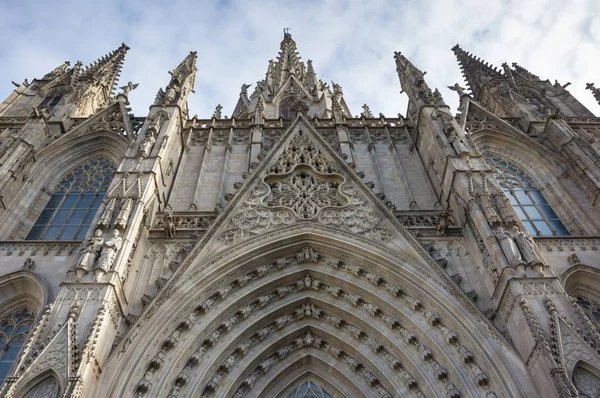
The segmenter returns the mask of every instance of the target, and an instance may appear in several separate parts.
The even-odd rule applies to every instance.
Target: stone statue
[[[105,208],[102,213],[101,217],[98,223],[99,228],[100,227],[107,228],[109,227],[112,220],[116,203],[116,199],[117,198],[114,197],[110,198]]]
[[[519,230],[518,226],[513,226],[511,230],[512,236],[515,242],[523,260],[527,265],[536,265],[541,263],[541,262],[534,250],[532,243],[525,233]]]
[[[479,204],[488,220],[489,224],[493,227],[493,226],[501,221],[487,193],[480,193],[476,195]]]
[[[87,238],[84,242],[84,247],[76,264],[76,272],[79,279],[86,274],[91,270],[93,265],[95,261],[98,257],[101,250],[104,242],[104,238],[102,236],[102,229],[96,229],[93,237]]]
[[[138,154],[139,154],[145,157],[148,156],[150,151],[156,140],[155,136],[152,132],[148,131],[143,141],[140,145],[140,150],[139,148]]]
[[[456,91],[459,96],[459,97],[465,94],[464,88],[462,87],[457,83],[456,83],[452,86],[447,86],[449,90]]]
[[[499,193],[492,195],[492,199],[496,208],[499,212],[502,218],[508,225],[516,223],[517,219],[516,215],[510,211],[506,203],[509,199],[502,193]]]
[[[240,97],[247,98],[248,98],[248,88],[253,84],[251,83],[249,84],[242,84],[241,88]]]
[[[119,230],[124,231],[127,225],[128,220],[132,209],[133,201],[133,197],[128,197],[122,205],[115,223],[115,227],[121,229]]]
[[[131,91],[132,91],[138,87],[139,83],[137,84],[135,84],[130,81],[129,81],[127,85],[119,88],[122,90],[123,90],[122,96],[123,95],[127,97]]]
[[[116,256],[118,252],[121,248],[123,239],[119,236],[120,234],[118,230],[114,228],[112,235],[110,239],[104,243],[98,263],[95,269],[100,269],[106,272],[111,269]]]
[[[176,228],[173,215],[171,212],[166,212],[164,218],[164,228],[167,235],[167,238],[171,239],[175,237]]]
[[[494,232],[494,234],[498,240],[500,244],[502,250],[508,262],[512,266],[523,265],[524,263],[519,250],[517,246],[510,233],[505,231],[503,226],[498,226]]]
[[[175,89],[170,85],[169,87],[168,85],[164,98],[164,102],[165,104],[169,104],[173,103],[174,99],[175,99],[176,93]]]
[[[441,236],[445,235],[446,230],[452,218],[451,214],[448,212],[442,212],[444,213],[440,214],[436,229],[439,235]]]
[[[464,144],[461,138],[454,132],[452,132],[448,138],[449,143],[450,143],[458,156],[462,156],[469,153],[469,151],[465,145]]]

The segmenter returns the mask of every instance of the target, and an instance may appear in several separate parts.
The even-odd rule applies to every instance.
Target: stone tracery
[[[292,136],[284,150],[249,196],[230,220],[228,227],[220,236],[220,240],[227,243],[235,243],[280,226],[293,224],[299,221],[316,221],[321,224],[342,228],[382,243],[388,242],[392,237],[391,231],[383,225],[383,221],[369,203],[347,179],[340,174],[338,167],[332,164],[307,134],[300,130]]]

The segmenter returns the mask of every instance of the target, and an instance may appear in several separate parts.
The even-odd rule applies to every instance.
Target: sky
[[[358,115],[366,102],[374,114],[382,113],[389,117],[406,113],[407,97],[401,93],[393,57],[394,51],[400,51],[427,74],[425,78],[430,87],[437,87],[452,108],[456,108],[458,96],[446,87],[458,82],[464,85],[452,48],[456,44],[498,67],[504,62],[516,62],[540,77],[562,83],[572,82],[568,90],[595,114],[600,116],[600,107],[585,86],[588,81],[600,86],[600,0],[511,0],[493,1],[471,0],[326,0],[322,1],[230,0],[213,1],[157,0],[91,2],[78,0],[33,1],[0,1],[0,35],[3,43],[0,58],[0,97],[5,99],[15,87],[10,83],[41,77],[66,60],[88,64],[125,43],[131,48],[127,54],[120,81],[124,85],[131,80],[140,86],[128,96],[135,116],[145,116],[159,88],[168,85],[169,73],[192,49],[198,53],[195,93],[189,97],[190,114],[209,119],[218,103],[224,106],[223,115],[231,115],[237,101],[242,83],[252,83],[264,78],[269,60],[277,57],[284,27],[289,27],[303,61],[312,60],[318,78],[328,82],[334,81],[342,86],[345,100],[353,114]]]

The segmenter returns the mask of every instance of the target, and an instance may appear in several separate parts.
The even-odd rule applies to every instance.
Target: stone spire
[[[50,72],[43,77],[42,80],[51,80],[56,78],[64,74],[68,70],[70,65],[70,61],[65,61],[65,62],[55,68]]]
[[[586,89],[590,90],[597,101],[600,105],[600,88],[596,88],[594,84],[595,83],[587,83],[586,85]]]
[[[418,106],[426,104],[433,105],[437,102],[432,91],[428,86],[424,78],[425,72],[423,72],[415,66],[400,52],[395,52],[394,58],[396,63],[396,68],[400,81],[402,89],[402,92],[406,92],[410,100],[413,105],[412,109],[416,109]]]
[[[261,97],[264,108],[264,116],[268,118],[289,117],[300,110],[313,117],[331,117],[335,96],[343,114],[351,115],[343,98],[341,89],[336,93],[332,92],[326,84],[318,80],[311,61],[303,62],[297,50],[296,44],[288,30],[284,28],[284,35],[277,58],[269,61],[267,72],[264,79],[256,82],[253,93],[249,95],[248,89],[252,84],[243,84],[240,93],[240,97],[232,115],[237,118],[249,117],[255,113],[255,109]]]
[[[195,74],[197,70],[196,63],[197,55],[197,51],[191,51],[181,63],[173,70],[169,72],[171,79],[165,90],[161,89],[160,88],[156,98],[155,105],[159,105],[163,104],[168,105],[172,104],[183,105],[187,103],[187,97],[191,91],[193,91],[195,79]]]
[[[476,100],[478,99],[483,87],[491,80],[504,77],[497,69],[486,62],[468,52],[464,51],[457,43],[452,49],[452,50],[456,56],[464,77]]]
[[[110,96],[112,96],[113,92],[116,88],[124,60],[129,47],[124,42],[120,47],[113,51],[107,54],[91,64],[83,71],[79,77],[79,81],[89,80],[95,84],[99,83],[107,89]]]

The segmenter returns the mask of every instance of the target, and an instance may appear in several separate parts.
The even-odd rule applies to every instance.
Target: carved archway
[[[574,368],[572,378],[574,384],[581,398],[596,398],[600,396],[600,371],[596,368],[586,363],[580,361]]]
[[[213,263],[205,259],[191,267],[182,286],[153,312],[149,309],[113,353],[101,384],[111,388],[98,395],[185,396],[191,393],[200,396],[262,396],[280,391],[268,380],[297,379],[308,370],[294,365],[300,360],[316,361],[326,369],[340,368],[342,373],[328,383],[332,385],[354,382],[356,389],[340,388],[345,394],[383,397],[409,393],[424,396],[456,396],[468,393],[508,396],[521,396],[524,388],[533,389],[515,382],[517,377],[529,379],[522,361],[475,308],[452,293],[437,276],[413,260],[398,258],[391,252],[339,231],[308,223],[255,238],[243,244],[243,256],[233,249]],[[119,368],[119,374],[109,372]]]

